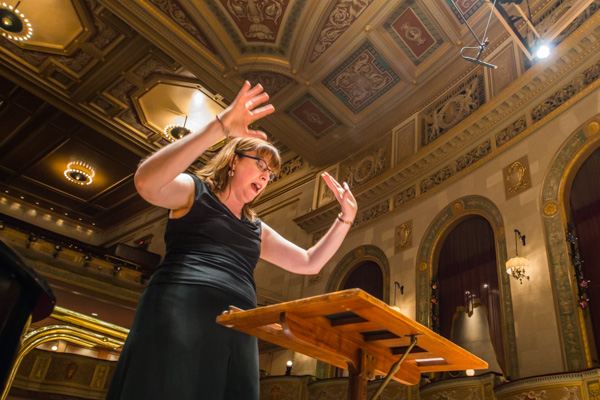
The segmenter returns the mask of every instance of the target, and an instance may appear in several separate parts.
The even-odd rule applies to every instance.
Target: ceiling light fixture
[[[594,2],[590,0],[575,2],[557,2],[555,7],[534,23],[532,18],[529,0],[526,1],[527,7],[527,14],[520,6],[521,1],[498,0],[507,6],[496,4],[494,10],[498,15],[500,21],[514,38],[517,44],[529,60],[548,58],[562,33]]]
[[[164,137],[171,142],[174,142],[178,140],[191,133],[191,130],[185,127],[187,120],[188,116],[186,114],[185,120],[183,126],[178,125],[174,124],[166,126],[163,132],[163,137]]]
[[[93,168],[87,164],[81,161],[75,161],[67,164],[67,168],[64,172],[65,177],[71,182],[81,185],[90,185],[95,174],[95,172]]]
[[[19,11],[18,8],[20,1],[14,7],[3,2],[0,7],[0,29],[2,36],[3,36],[11,40],[22,41],[28,40],[33,34],[33,30],[31,24],[24,14]]]

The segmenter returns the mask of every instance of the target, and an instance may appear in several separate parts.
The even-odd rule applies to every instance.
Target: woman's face
[[[231,190],[245,204],[250,202],[263,191],[269,182],[272,172],[268,167],[269,160],[258,157],[255,151],[243,153],[239,153],[235,155],[233,164],[235,173],[231,181]]]

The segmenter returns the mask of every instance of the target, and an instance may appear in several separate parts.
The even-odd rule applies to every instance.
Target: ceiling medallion
[[[8,5],[3,2],[0,7],[0,30],[2,35],[10,40],[21,41],[27,40],[32,36],[33,30],[29,21],[17,8],[20,4],[20,0],[15,7]]]
[[[85,163],[80,161],[77,161],[68,163],[67,168],[64,172],[65,177],[71,182],[81,185],[90,185],[95,174],[95,172],[93,168]]]

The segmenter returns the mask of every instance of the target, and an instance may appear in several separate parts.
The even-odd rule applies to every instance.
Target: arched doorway
[[[493,236],[495,252],[495,264],[498,280],[498,292],[503,330],[504,358],[506,362],[504,373],[508,379],[515,379],[519,377],[519,369],[516,342],[516,336],[510,287],[510,276],[504,272],[504,266],[507,260],[505,229],[501,213],[495,204],[483,196],[472,195],[461,198],[449,204],[438,213],[427,229],[419,246],[416,267],[417,292],[416,297],[416,320],[422,324],[432,328],[432,286],[440,257],[441,245],[449,234],[459,223],[468,218],[475,216],[483,217],[489,224],[493,232]]]
[[[468,215],[458,222],[450,231],[441,246],[437,266],[434,270],[439,292],[438,300],[439,314],[439,333],[488,362],[491,371],[501,373],[505,371],[504,346],[501,305],[494,233],[490,223],[484,218],[478,215]]]
[[[572,185],[569,198],[571,221],[576,239],[576,245],[580,257],[583,262],[581,265],[583,274],[577,281],[586,287],[578,288],[584,298],[589,298],[584,315],[586,322],[587,337],[590,338],[590,357],[593,365],[599,365],[598,354],[597,350],[600,346],[600,250],[598,244],[600,240],[600,182],[598,178],[600,174],[600,148],[598,148],[586,159],[576,174]]]
[[[364,290],[368,293],[381,300],[383,300],[383,274],[380,266],[375,261],[367,260],[356,265],[353,270],[350,271],[342,285],[341,289],[359,288]]]
[[[583,164],[600,146],[600,114],[576,128],[566,140],[548,167],[542,188],[541,204],[548,261],[553,286],[555,307],[560,318],[557,319],[561,339],[563,359],[567,371],[577,371],[594,366],[595,355],[590,344],[595,341],[594,334],[590,328],[589,309],[583,309],[578,306],[579,301],[574,276],[574,269],[570,254],[570,247],[567,241],[568,221],[571,221],[571,208],[572,188],[577,174]],[[583,204],[574,207],[586,208]]]

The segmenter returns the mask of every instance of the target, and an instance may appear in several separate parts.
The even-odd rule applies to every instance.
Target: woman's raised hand
[[[357,211],[357,203],[346,182],[343,183],[343,186],[338,183],[331,175],[325,172],[321,175],[324,180],[328,186],[333,192],[336,198],[340,204],[342,209],[343,219],[347,221],[354,221]]]
[[[249,130],[248,125],[257,120],[274,112],[274,107],[270,104],[258,107],[269,99],[268,94],[263,91],[263,87],[259,84],[253,87],[247,80],[244,84],[234,100],[220,116],[226,134],[235,137],[257,137],[266,140],[267,136],[264,132],[250,129]]]

